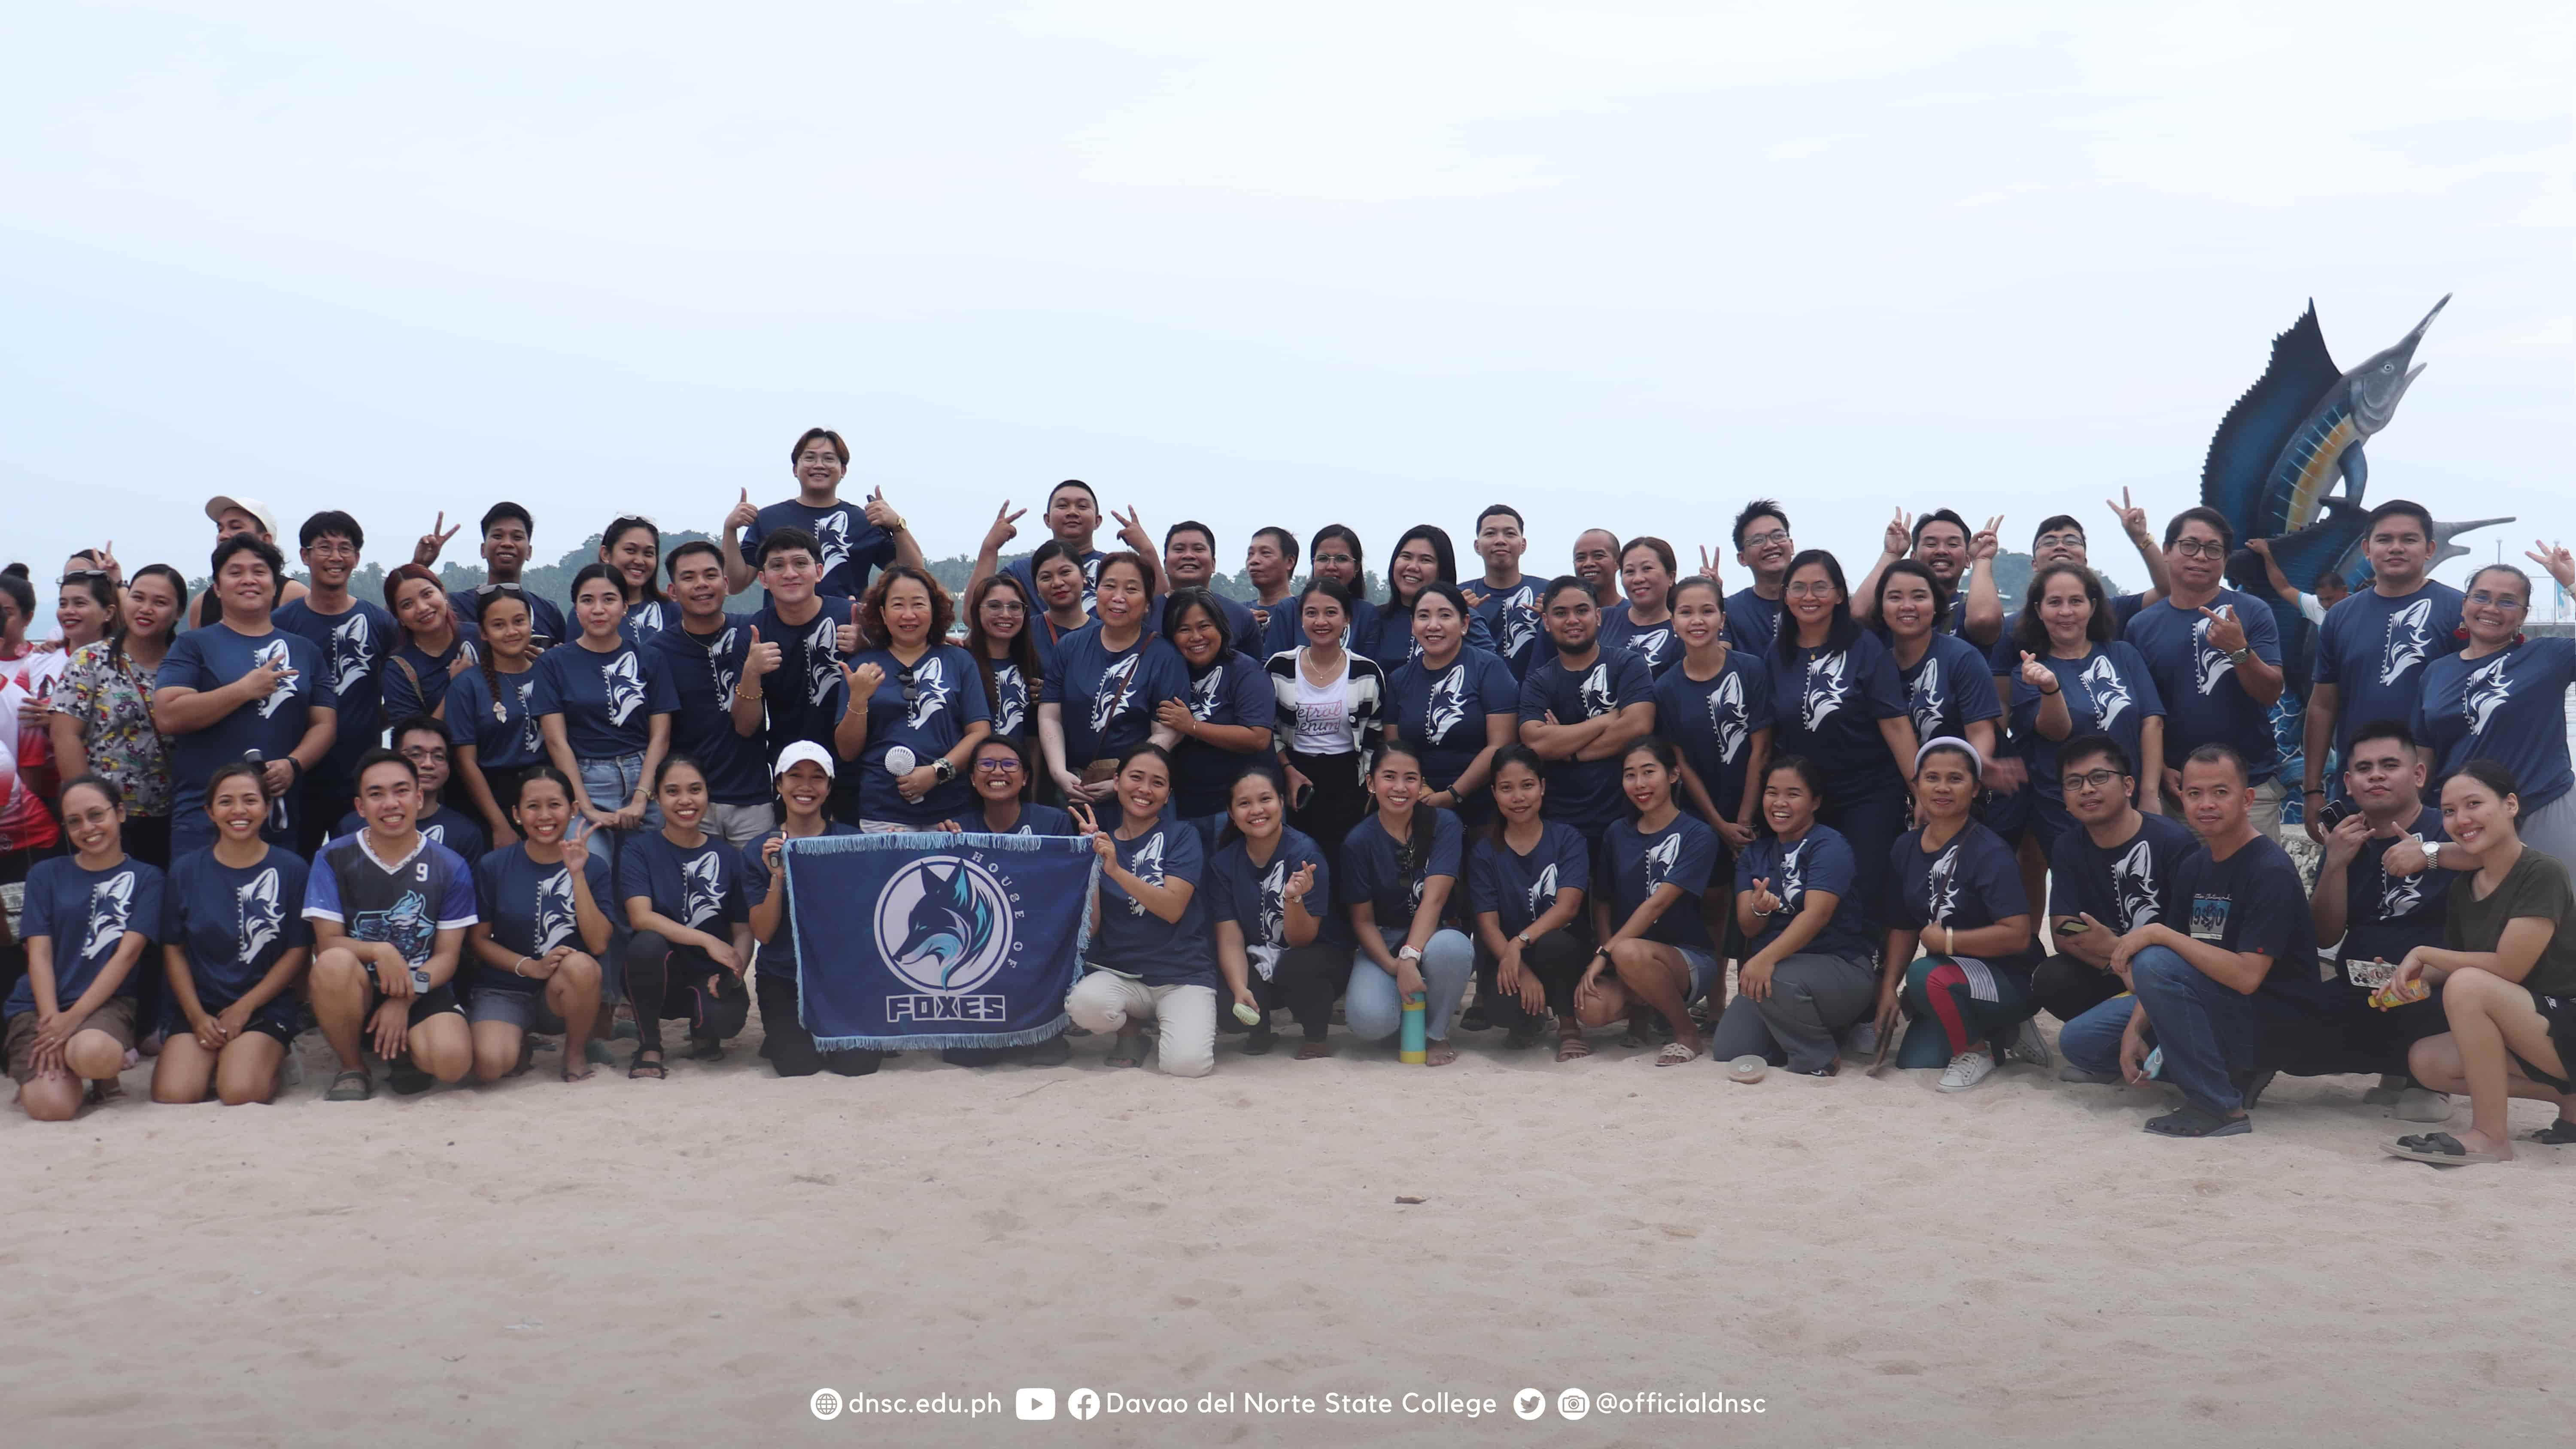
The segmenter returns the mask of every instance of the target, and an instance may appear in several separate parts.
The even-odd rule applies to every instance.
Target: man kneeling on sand
[[[314,954],[310,980],[311,1005],[341,1067],[325,1100],[364,1100],[374,1094],[364,1055],[367,1040],[395,1068],[391,1083],[399,1092],[425,1090],[432,1079],[454,1083],[473,1065],[472,1038],[453,985],[467,929],[479,919],[470,871],[460,856],[421,835],[414,822],[421,803],[416,768],[408,758],[377,748],[361,757],[354,772],[356,807],[367,828],[324,847],[310,871],[303,914],[314,926]]]

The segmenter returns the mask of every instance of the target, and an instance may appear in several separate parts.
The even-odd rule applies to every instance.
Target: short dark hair
[[[1217,630],[1219,641],[1217,659],[1221,662],[1235,644],[1225,613],[1210,590],[1195,586],[1186,586],[1175,590],[1166,597],[1160,620],[1160,632],[1168,640],[1176,634],[1187,612],[1194,608],[1201,610]]]
[[[2089,759],[2099,758],[2109,761],[2118,772],[2125,776],[2134,776],[2136,769],[2135,761],[2124,746],[2115,738],[2107,734],[2095,732],[2075,736],[2058,747],[2057,758],[2060,770]]]
[[[1067,488],[1079,488],[1092,500],[1094,508],[1098,510],[1098,501],[1096,491],[1081,479],[1067,479],[1061,481],[1049,490],[1047,497],[1047,507],[1051,509],[1055,496]]]
[[[1173,538],[1179,533],[1185,531],[1197,531],[1207,540],[1211,552],[1215,550],[1216,542],[1213,530],[1208,525],[1193,519],[1186,519],[1175,523],[1168,528],[1163,543],[1164,549],[1168,552]]]
[[[667,577],[675,581],[678,563],[685,557],[702,552],[716,557],[720,565],[722,560],[721,550],[711,541],[704,539],[693,539],[674,546],[665,557],[664,566]]]
[[[299,548],[310,548],[321,538],[332,535],[344,536],[357,548],[364,549],[364,532],[357,520],[347,512],[339,510],[324,510],[311,515],[300,527],[298,539]]]
[[[2035,530],[2033,536],[2034,549],[2038,539],[2056,531],[2071,529],[2081,536],[2089,537],[2081,521],[2071,515],[2060,513],[2042,520]]]
[[[758,566],[764,567],[774,553],[787,549],[800,549],[819,562],[822,552],[814,535],[806,529],[788,525],[765,534],[758,549]]]
[[[1923,534],[1929,525],[1936,522],[1946,523],[1958,528],[1965,540],[1973,537],[1973,532],[1965,520],[1952,509],[1942,508],[1929,511],[1918,517],[1913,526],[1911,536],[1913,544],[1919,548]]]
[[[2184,763],[2186,768],[2192,764],[2225,764],[2232,769],[2241,785],[2250,784],[2250,772],[2242,754],[2225,744],[2211,743],[2198,746],[2187,755]]]
[[[2189,522],[2200,522],[2218,534],[2224,548],[2233,552],[2235,535],[2233,527],[2224,514],[2215,509],[2203,505],[2182,510],[2170,520],[2163,536],[2162,547],[2171,549],[2180,537],[2182,530]]]
[[[1557,595],[1569,590],[1578,591],[1588,602],[1592,597],[1591,586],[1577,575],[1567,574],[1550,579],[1541,592],[1538,603],[1539,608],[1543,614]]]
[[[1742,507],[1733,520],[1731,537],[1735,548],[1741,551],[1748,524],[1764,515],[1777,518],[1785,530],[1792,527],[1786,513],[1777,500],[1768,498],[1755,498]]]
[[[217,542],[211,552],[209,580],[220,580],[223,569],[230,558],[241,553],[251,553],[266,565],[272,574],[273,586],[272,605],[281,594],[286,581],[283,555],[274,545],[249,531],[227,536]],[[210,588],[209,593],[219,593],[219,589]]]
[[[1522,515],[1516,509],[1504,504],[1497,503],[1487,506],[1476,518],[1476,528],[1479,533],[1484,522],[1495,516],[1508,516],[1516,526],[1526,532],[1526,525]]]
[[[361,754],[352,767],[349,777],[353,788],[362,785],[367,772],[378,765],[393,764],[403,769],[417,787],[418,781],[418,768],[409,758],[390,748],[374,747]]]
[[[850,459],[850,451],[844,439],[835,431],[818,427],[806,429],[791,448],[790,457],[791,465],[795,463],[809,444],[818,439],[829,441],[840,464],[846,469]]]
[[[1642,547],[1649,549],[1666,569],[1668,575],[1678,575],[1678,564],[1677,557],[1671,545],[1661,538],[1649,535],[1642,535],[1626,541],[1620,545],[1617,558],[1623,562],[1628,553]]]
[[[1292,565],[1300,558],[1300,545],[1291,532],[1283,527],[1273,525],[1256,529],[1250,537],[1256,540],[1266,536],[1272,538],[1283,559]]]
[[[2381,521],[2392,516],[2407,516],[2416,519],[2421,524],[2428,542],[2435,537],[2434,523],[2431,514],[2421,505],[2407,499],[2392,499],[2373,507],[2367,516],[2363,537],[2365,541]]]
[[[2413,752],[2419,748],[2418,742],[2407,722],[2393,717],[2375,719],[2361,725],[2349,738],[2347,750],[2367,740],[2393,740]]]
[[[515,502],[503,501],[495,504],[483,515],[478,525],[479,534],[488,536],[498,522],[516,520],[532,538],[534,532],[532,517],[526,508]]]
[[[398,751],[401,740],[408,734],[415,732],[427,732],[437,735],[443,743],[450,739],[447,727],[441,720],[426,714],[412,714],[396,720],[387,732],[386,739]]]

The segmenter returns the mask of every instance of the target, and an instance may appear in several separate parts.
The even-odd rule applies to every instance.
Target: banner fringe
[[[1006,1048],[1039,1044],[1060,1035],[1070,1024],[1070,1018],[1060,1011],[1051,1023],[1018,1032],[997,1033],[924,1034],[881,1037],[850,1036],[814,1039],[817,1051],[830,1052],[855,1049],[884,1051]]]

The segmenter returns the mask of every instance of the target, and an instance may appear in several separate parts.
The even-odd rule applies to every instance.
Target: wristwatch
[[[936,780],[941,783],[952,781],[956,774],[956,767],[947,757],[942,756],[935,759],[932,766]]]
[[[1531,938],[1525,930],[1513,937],[1513,943],[1525,950],[1532,944]]]
[[[2441,849],[2442,842],[2436,841],[2428,841],[2423,843],[2422,849],[2428,867],[2437,866]]]
[[[2231,664],[2241,666],[2247,663],[2254,656],[2250,646],[2228,651],[2227,656]]]
[[[1399,960],[1418,962],[1422,960],[1422,952],[1414,946],[1408,944],[1399,949],[1397,955]]]

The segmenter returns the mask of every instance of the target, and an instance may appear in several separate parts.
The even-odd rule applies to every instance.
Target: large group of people
[[[273,515],[255,500],[217,496],[202,597],[167,563],[126,572],[105,545],[65,563],[45,641],[27,569],[0,574],[0,879],[24,892],[7,958],[6,1063],[28,1117],[67,1120],[148,1054],[155,1102],[264,1102],[298,1077],[296,1038],[317,1031],[334,1062],[327,1101],[525,1073],[550,1048],[566,1082],[617,1062],[636,1080],[722,1057],[753,1020],[777,1076],[872,1073],[883,1053],[821,1049],[797,1018],[798,947],[784,901],[784,842],[847,831],[1081,836],[1098,857],[1087,962],[1063,1006],[1068,1033],[1105,1038],[1107,1063],[1205,1075],[1227,1035],[1264,1054],[1283,1011],[1307,1059],[1401,1040],[1436,1067],[1481,1033],[1575,1062],[1609,1031],[1674,1067],[1711,1055],[1739,1082],[1897,1065],[1968,1092],[2017,1062],[2091,1085],[2164,1083],[2180,1100],[2144,1125],[2168,1137],[2239,1135],[2276,1074],[2374,1076],[2364,1096],[2423,1126],[2387,1150],[2441,1165],[2507,1159],[2509,1096],[2559,1104],[2542,1142],[2576,1141],[2575,783],[2563,713],[2576,642],[2525,634],[2533,575],[2498,562],[2455,589],[2430,579],[2431,516],[2400,500],[2369,513],[2365,577],[2317,617],[2312,665],[2287,663],[2274,603],[2230,585],[2279,573],[2213,509],[2183,509],[2160,532],[2127,496],[2109,505],[2149,587],[2113,596],[2074,516],[2041,522],[2017,612],[1996,579],[2002,520],[1898,512],[1856,589],[1843,559],[1796,545],[1784,505],[1747,502],[1718,550],[1584,531],[1558,574],[1526,573],[1523,517],[1499,503],[1473,520],[1467,573],[1444,527],[1404,530],[1373,589],[1358,530],[1263,527],[1243,542],[1249,600],[1216,588],[1221,540],[1196,520],[1152,533],[1071,479],[1048,492],[1035,549],[1008,557],[1027,511],[1003,503],[954,595],[883,492],[845,501],[846,443],[816,428],[791,447],[792,498],[732,504],[716,536],[672,545],[648,517],[613,518],[561,600],[526,584],[536,520],[507,501],[480,516],[481,581],[451,590],[434,568],[457,532],[442,516],[384,576],[381,603],[351,594],[367,535],[346,511],[304,520],[292,579]],[[961,1064],[1067,1061],[1065,1038],[943,1054]],[[2277,745],[2275,707],[2305,690],[2305,752]],[[2319,856],[2313,889],[2281,839],[2287,801]],[[2529,559],[2575,589],[2576,558],[2544,544]]]

